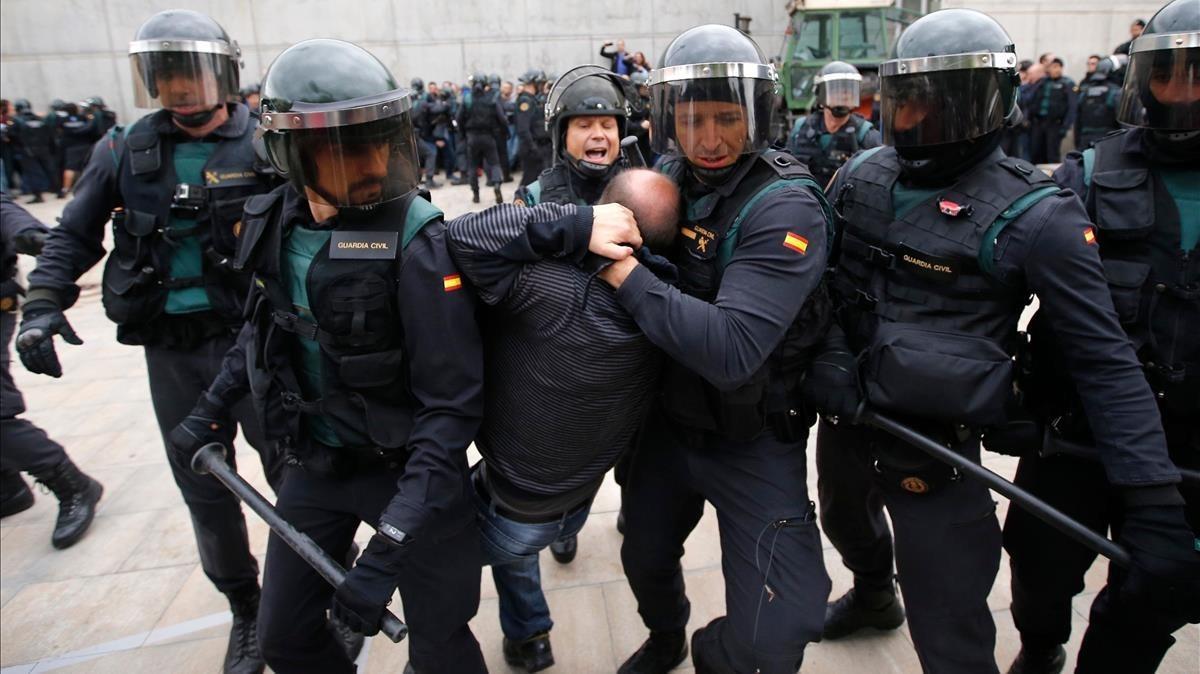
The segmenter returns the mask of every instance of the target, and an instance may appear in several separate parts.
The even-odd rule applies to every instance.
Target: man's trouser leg
[[[507,181],[510,177],[510,166],[506,149],[506,131],[500,128],[493,136],[494,143],[497,153],[497,162],[501,172],[503,181]]]
[[[1037,164],[1046,163],[1048,150],[1046,143],[1047,135],[1047,128],[1051,125],[1044,118],[1036,117],[1031,121],[1030,132],[1030,150],[1031,162]]]
[[[792,674],[800,668],[806,644],[820,639],[831,583],[824,566],[814,504],[809,501],[806,484],[805,438],[791,441],[779,440],[769,431],[749,443],[722,442],[710,448],[689,453],[688,458],[694,485],[712,502],[717,512],[726,594],[726,615],[712,622],[695,636],[693,658],[698,671],[731,674],[746,672]]]
[[[532,147],[526,147],[526,143],[522,142],[520,146],[520,154],[523,174],[520,186],[523,187],[535,181],[538,177],[545,167],[542,155],[534,143]]]
[[[239,500],[213,477],[198,475],[173,451],[168,451],[168,460],[175,480],[190,511],[202,568],[217,588],[226,594],[257,585],[258,565],[249,548],[245,522]],[[232,337],[221,337],[209,340],[190,350],[179,350],[156,347],[145,348],[152,403],[165,445],[167,435],[187,414],[218,372],[223,354],[232,343]],[[273,449],[269,449],[249,408],[249,400],[244,400],[234,408],[233,418],[241,422],[248,441],[259,451],[267,480],[277,490],[282,463]],[[236,468],[233,440],[236,430],[231,428],[227,438],[227,463]]]
[[[18,417],[25,409],[23,398],[10,373],[11,355],[9,348],[16,329],[16,315],[12,312],[0,312],[0,343],[2,362],[0,373],[0,469],[5,473],[14,473],[21,471],[31,473],[46,473],[68,458],[61,446],[48,437],[44,431],[29,421]]]
[[[424,179],[427,181],[432,181],[436,171],[437,149],[434,144],[419,138],[417,140],[419,160],[422,165],[424,173]]]

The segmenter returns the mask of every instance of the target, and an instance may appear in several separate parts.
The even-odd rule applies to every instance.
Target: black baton
[[[225,449],[220,443],[209,443],[196,452],[192,459],[191,466],[194,472],[214,476],[261,518],[267,523],[270,529],[328,582],[336,588],[342,583],[346,574],[345,570],[310,538],[298,530],[280,515],[268,501],[225,462]],[[380,621],[380,631],[393,642],[398,643],[408,634],[407,626],[390,611],[385,610]]]
[[[629,135],[620,140],[620,147],[630,165],[631,168],[647,168],[647,164],[638,144],[637,136]]]

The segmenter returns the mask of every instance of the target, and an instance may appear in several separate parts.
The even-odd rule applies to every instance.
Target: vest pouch
[[[391,343],[396,337],[398,326],[395,317],[395,283],[379,274],[367,273],[352,273],[335,278],[327,286],[315,288],[314,308],[317,312],[318,324],[336,336],[338,350],[372,350]]]
[[[391,384],[398,378],[403,362],[403,350],[398,349],[358,355],[347,355],[339,357],[339,381],[351,389],[357,389],[379,387]]]
[[[1142,291],[1151,270],[1150,264],[1114,259],[1104,259],[1102,262],[1105,276],[1116,312],[1121,323],[1125,325],[1135,323],[1138,317]]]
[[[388,450],[403,449],[407,444],[413,425],[411,406],[388,404],[375,397],[352,391],[332,390],[325,395],[322,406],[327,420],[339,438],[350,447],[376,447]]]
[[[1092,177],[1092,190],[1095,201],[1096,224],[1106,235],[1115,239],[1134,239],[1144,237],[1155,225],[1155,212],[1152,186],[1147,184],[1151,175],[1147,169],[1122,169],[1094,173]]]
[[[102,279],[102,302],[107,317],[119,326],[146,322],[160,314],[166,300],[167,290],[157,282],[157,272],[150,265],[128,269],[118,255],[110,255],[105,264]]]
[[[1009,355],[993,340],[966,334],[931,330],[905,323],[883,323],[877,329],[866,356],[865,373],[867,395],[869,403],[884,410],[971,426],[995,425],[1006,421],[1005,406],[1012,393],[1013,364]]]
[[[213,200],[210,205],[211,245],[216,252],[227,258],[232,258],[237,252],[238,242],[242,228],[242,220],[244,207],[249,197]]]

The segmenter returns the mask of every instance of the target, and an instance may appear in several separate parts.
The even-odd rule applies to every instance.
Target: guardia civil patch
[[[519,109],[522,112],[529,111],[530,107],[529,103],[525,102],[524,102],[520,104]]]

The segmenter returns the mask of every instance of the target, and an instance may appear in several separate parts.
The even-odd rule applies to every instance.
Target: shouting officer
[[[467,144],[468,160],[466,169],[473,196],[473,203],[480,203],[478,170],[482,169],[487,174],[487,185],[492,186],[496,204],[503,203],[501,189],[502,175],[496,139],[500,129],[508,124],[498,97],[498,91],[487,86],[487,77],[480,72],[471,76],[471,88],[463,94],[463,102],[458,112],[457,126],[465,131]]]
[[[805,167],[788,154],[768,149],[777,76],[756,43],[727,25],[704,25],[683,32],[668,45],[659,68],[651,72],[652,136],[655,151],[671,157],[661,169],[680,184],[686,207],[679,255],[679,289],[668,285],[633,257],[618,260],[600,274],[617,289],[616,297],[650,339],[669,356],[662,383],[661,410],[652,411],[630,465],[623,494],[626,523],[621,559],[651,638],[621,666],[621,673],[666,672],[687,657],[686,627],[690,611],[680,564],[683,544],[700,519],[706,500],[715,506],[720,534],[727,614],[694,633],[690,642],[697,672],[796,672],[807,643],[819,639],[830,582],[825,572],[815,512],[806,490],[805,442],[812,417],[799,406],[799,384],[810,349],[824,331],[828,306],[820,280],[826,265],[828,215],[821,190]]]
[[[806,164],[820,185],[828,185],[834,174],[847,160],[861,149],[868,149],[881,145],[880,135],[871,123],[852,110],[860,105],[862,76],[854,66],[836,60],[824,66],[814,78],[814,87],[816,106],[812,113],[797,120],[791,132],[787,146],[789,152]]]
[[[518,150],[523,174],[519,186],[524,187],[536,180],[546,166],[552,140],[547,130],[543,107],[540,98],[541,85],[546,81],[545,73],[537,69],[529,69],[519,79],[519,91],[515,116],[516,133],[519,141]]]
[[[353,43],[316,38],[289,47],[270,65],[262,87],[262,128],[270,163],[290,182],[249,201],[235,264],[254,273],[246,324],[209,389],[174,435],[180,455],[189,455],[211,438],[210,419],[248,391],[269,437],[286,453],[285,478],[275,506],[281,515],[335,558],[342,558],[362,521],[378,531],[336,592],[275,534],[269,538],[259,625],[264,657],[276,672],[354,672],[354,664],[330,629],[326,611],[356,632],[377,634],[382,613],[398,586],[409,630],[410,664],[418,672],[485,672],[480,649],[467,624],[478,608],[480,576],[479,540],[467,494],[467,448],[475,435],[482,410],[481,350],[471,293],[465,291],[445,246],[441,212],[419,195],[410,96],[375,57]]]
[[[1097,142],[1091,149],[1071,154],[1055,175],[1056,182],[1079,193],[1096,227],[1095,235],[1116,314],[1136,348],[1145,376],[1156,396],[1171,459],[1182,468],[1200,469],[1200,291],[1200,105],[1200,5],[1193,0],[1175,0],[1155,15],[1134,43],[1118,121],[1133,127]],[[1016,482],[1102,534],[1111,526],[1120,538],[1128,527],[1169,531],[1184,507],[1192,532],[1200,532],[1200,485],[1180,485],[1186,507],[1171,493],[1160,503],[1122,512],[1112,507],[1126,495],[1122,489],[1110,486],[1100,465],[1072,454],[1092,454],[1108,428],[1091,424],[1073,388],[1065,385],[1057,364],[1077,340],[1056,335],[1051,322],[1038,315],[1031,324],[1034,378],[1027,395],[1050,432],[1046,448],[1020,459]],[[1084,575],[1096,556],[1024,512],[1012,508],[1005,523],[1005,541],[1012,563],[1013,618],[1021,634],[1022,650],[1010,672],[1059,672],[1071,626],[1071,598],[1084,588]],[[1080,672],[1116,671],[1135,673],[1155,671],[1174,640],[1170,633],[1200,618],[1196,587],[1200,574],[1192,570],[1191,589],[1178,591],[1174,597],[1153,593],[1139,597],[1140,567],[1131,573],[1110,564],[1109,583],[1094,602],[1078,660]],[[1172,568],[1200,555],[1187,549],[1186,535],[1181,533],[1175,549],[1160,549],[1158,567],[1149,571],[1170,577]]]
[[[168,10],[152,16],[138,30],[129,48],[137,106],[162,109],[101,140],[75,187],[76,197],[64,210],[60,225],[51,232],[30,281],[17,343],[22,361],[30,371],[59,377],[62,373],[52,339],[59,334],[68,343],[81,344],[62,313],[78,299],[77,279],[104,256],[105,228],[111,217],[114,248],[104,267],[102,300],[108,317],[116,323],[119,343],[144,346],[155,418],[164,435],[182,420],[217,371],[240,323],[249,278],[230,269],[246,198],[269,189],[267,167],[259,165],[253,145],[254,128],[247,107],[237,102],[239,51],[224,29],[208,16],[188,10]],[[210,580],[230,599],[234,616],[225,670],[251,673],[263,669],[253,630],[259,595],[257,563],[250,551],[239,501],[214,479],[194,474],[186,461],[169,452],[170,467],[192,516],[202,567]],[[233,409],[251,444],[260,450],[268,481],[277,486],[280,466],[267,451],[247,401]],[[226,423],[221,439],[231,446],[236,426]]]
[[[1119,128],[1117,112],[1121,97],[1122,88],[1120,82],[1112,79],[1114,62],[1109,56],[1099,60],[1094,71],[1088,77],[1080,87],[1078,113],[1076,118],[1075,137],[1075,145],[1078,150],[1086,149],[1101,138]]]
[[[862,403],[855,354],[861,354],[867,404],[895,416],[978,462],[980,429],[1005,422],[1012,388],[1012,353],[1016,350],[1018,319],[1031,293],[1036,293],[1047,321],[1074,346],[1063,352],[1063,362],[1081,395],[1088,418],[1105,431],[1098,440],[1110,483],[1123,495],[1128,525],[1119,538],[1134,557],[1130,587],[1150,598],[1171,583],[1195,583],[1200,566],[1164,561],[1181,558],[1192,540],[1181,511],[1162,507],[1178,500],[1178,473],[1168,458],[1152,395],[1113,309],[1095,244],[1095,232],[1078,200],[1028,163],[1005,156],[998,148],[1004,128],[1016,119],[1017,62],[1012,41],[998,22],[974,10],[946,9],[915,21],[897,40],[895,57],[880,69],[884,147],[862,153],[843,168],[828,191],[839,213],[840,245],[833,283],[848,344],[822,355],[806,389],[840,424],[822,424],[818,439],[819,487],[825,531],[855,576],[853,589],[830,606],[825,638],[843,636],[865,626],[896,627],[903,618],[892,589],[892,539],[882,511],[886,505],[895,531],[895,557],[914,644],[923,668],[931,672],[994,672],[995,626],[986,600],[998,569],[1001,539],[993,500],[985,487],[880,432],[850,425]]]

